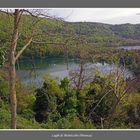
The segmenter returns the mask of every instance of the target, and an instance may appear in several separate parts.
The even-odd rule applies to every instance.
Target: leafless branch
[[[36,41],[34,39],[32,42],[36,44],[48,44],[61,45],[66,45],[63,43],[51,42]]]
[[[8,15],[13,16],[13,13],[12,12],[8,12],[8,10],[0,10],[0,12]]]
[[[110,91],[104,94],[96,105],[89,114],[89,118],[90,118],[92,114],[96,109],[102,101],[112,90],[110,90]]]
[[[17,60],[26,48],[30,45],[32,41],[32,36],[28,41],[17,54],[15,58],[15,60]]]

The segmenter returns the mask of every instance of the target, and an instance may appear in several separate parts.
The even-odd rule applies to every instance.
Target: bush
[[[36,128],[41,128],[41,127],[37,122],[33,121],[27,119],[22,117],[23,116],[17,115],[17,129],[36,129],[34,128],[38,129]],[[7,109],[0,108],[0,123],[1,121],[0,125],[0,129],[10,129],[11,117],[10,111],[6,110]]]

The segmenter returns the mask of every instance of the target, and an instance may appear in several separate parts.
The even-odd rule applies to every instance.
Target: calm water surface
[[[140,46],[120,46],[119,48],[121,49],[132,50],[140,50]]]
[[[19,64],[19,68],[17,68],[17,77],[19,77],[22,81],[24,83],[28,85],[29,84],[36,84],[39,86],[41,86],[43,81],[43,77],[47,74],[48,74],[60,81],[62,79],[67,76],[69,77],[69,75],[70,71],[75,70],[76,70],[79,68],[79,64],[78,60],[72,59],[68,60],[68,66],[64,58],[48,58],[50,59],[44,58],[46,59],[37,59],[33,62],[35,62],[35,70],[33,67],[31,60],[28,59],[20,61]],[[108,73],[112,70],[116,68],[118,68],[114,65],[105,64],[97,63],[95,64],[85,64],[87,65],[86,67],[92,71],[92,69],[97,69],[102,72],[104,73]],[[126,68],[125,73],[126,77],[131,77],[132,75],[132,73],[127,69]]]

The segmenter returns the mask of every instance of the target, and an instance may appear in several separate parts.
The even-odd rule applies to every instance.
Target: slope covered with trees
[[[61,20],[53,19],[48,19],[44,18],[44,19],[40,21],[36,27],[38,31],[39,30],[45,34],[47,34],[40,38],[44,42],[46,42],[46,44],[38,44],[38,46],[44,46],[42,47],[37,47],[37,44],[31,46],[24,54],[27,54],[31,52],[36,54],[39,55],[45,52],[49,55],[54,55],[62,54],[64,53],[62,47],[62,45],[71,44],[76,44],[76,40],[80,38],[86,40],[84,41],[93,45],[91,46],[118,46],[122,44],[123,45],[136,45],[140,44],[139,38],[140,34],[140,25],[138,24],[135,25],[131,24],[113,25],[100,23],[84,22],[66,22]],[[12,32],[12,24],[11,26],[12,20],[13,20],[11,16],[6,15],[2,13],[0,13],[0,18],[3,19],[0,23],[0,44],[4,46],[7,46],[8,44],[7,40],[10,40],[10,36]],[[18,44],[18,50],[20,47],[25,42],[21,41],[24,40],[25,36],[28,32],[27,31],[34,20],[35,23],[36,19],[33,18],[35,17],[28,16],[24,16],[23,18],[22,16],[22,27],[24,24],[24,28],[22,28],[24,34],[22,34],[20,40],[21,40]],[[36,45],[36,50],[32,52],[32,48],[35,47]],[[72,50],[74,49],[74,45],[70,45],[68,46],[73,47]],[[10,18],[10,23],[9,21]]]

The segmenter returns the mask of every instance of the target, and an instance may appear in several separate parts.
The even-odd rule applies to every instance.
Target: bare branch
[[[30,16],[38,18],[38,17],[43,18],[56,19],[56,18],[57,17],[49,16],[49,15],[45,13],[46,14],[42,14],[45,12],[42,10],[37,9],[36,11],[31,11],[28,9],[22,9],[23,12],[29,14]],[[62,18],[57,18],[57,19],[62,20]],[[43,11],[43,12],[42,13],[42,11]]]
[[[96,105],[89,114],[89,118],[90,118],[92,114],[96,109],[101,102],[111,91],[111,89],[109,92],[105,93]]]
[[[22,48],[17,54],[15,58],[15,60],[17,60],[26,48],[30,45],[32,41],[32,36],[25,45],[23,48],[22,46]]]
[[[8,10],[4,11],[5,10],[0,10],[0,12],[8,15],[12,16],[15,15],[11,12],[8,12]]]
[[[36,44],[46,44],[59,45],[66,45],[63,43],[52,42],[48,42],[38,41],[33,41],[35,40],[31,41]]]

